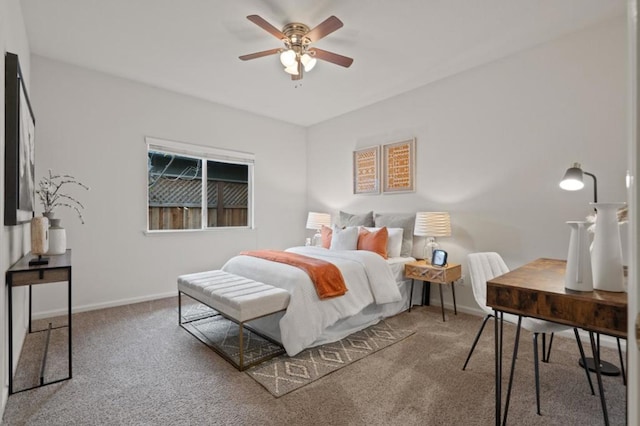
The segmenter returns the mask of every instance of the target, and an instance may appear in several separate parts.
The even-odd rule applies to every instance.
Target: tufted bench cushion
[[[238,369],[243,370],[249,366],[244,363],[243,327],[245,322],[272,314],[287,309],[290,295],[286,290],[249,279],[244,277],[219,270],[180,275],[177,280],[179,295],[179,324],[193,335],[215,350],[226,359],[234,364]],[[227,318],[239,324],[239,363],[232,359],[220,348],[185,326],[186,322],[182,322],[181,305],[181,297],[182,293],[208,306]]]
[[[242,322],[257,318],[286,309],[289,302],[289,293],[285,290],[219,270],[215,270],[178,276],[178,290],[196,299],[232,319]]]

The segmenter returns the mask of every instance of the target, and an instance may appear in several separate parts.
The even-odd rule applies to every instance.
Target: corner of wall
[[[7,51],[15,52],[23,59],[22,68],[23,74],[28,82],[30,73],[30,50],[20,2],[19,0],[0,0],[0,45],[2,52],[2,58],[0,58],[0,68],[4,71],[5,55]],[[29,250],[28,243],[25,244],[25,226],[7,227],[2,224],[0,228],[0,269],[5,272],[10,266],[14,262]],[[7,321],[1,321],[0,334],[0,344],[2,348],[0,352],[0,381],[2,392],[2,399],[0,403],[0,419],[2,418],[8,399],[8,387],[9,367],[7,363],[8,344],[6,340],[7,332]],[[4,291],[0,293],[0,318],[5,318],[7,310],[6,286]],[[19,355],[26,332],[26,324],[24,324],[24,332],[16,336],[17,343],[14,347]],[[5,143],[4,130],[0,134],[0,164],[4,164],[4,149]],[[0,72],[0,98],[4,100],[4,72]],[[0,130],[4,128],[4,102],[0,102]],[[4,173],[0,173],[0,200],[4,199]],[[16,316],[24,318],[24,303],[16,303],[17,310]],[[0,202],[0,218],[4,218],[4,205]],[[26,301],[26,291],[22,297]]]

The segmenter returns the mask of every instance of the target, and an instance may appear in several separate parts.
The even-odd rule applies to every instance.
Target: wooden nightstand
[[[461,264],[448,264],[443,267],[433,266],[424,260],[412,262],[405,264],[405,276],[412,279],[409,311],[411,310],[414,281],[419,280],[424,281],[425,285],[423,289],[423,305],[428,304],[425,301],[426,290],[431,283],[439,284],[439,289],[443,320],[445,322],[445,315],[441,285],[451,284],[453,298],[454,312],[457,316],[457,310],[455,298],[455,293],[454,282],[461,278]]]

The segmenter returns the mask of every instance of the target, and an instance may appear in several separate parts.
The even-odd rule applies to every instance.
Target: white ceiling
[[[242,0],[21,0],[32,53],[193,96],[299,125],[308,126],[413,89],[434,81],[625,13],[626,0]],[[322,61],[305,76],[300,87],[285,74],[276,55],[243,62],[237,56],[282,46],[277,39],[245,18],[256,13],[279,29],[289,22],[302,22],[312,28],[333,14],[344,22],[344,27],[314,45],[355,59],[353,65],[347,69]]]

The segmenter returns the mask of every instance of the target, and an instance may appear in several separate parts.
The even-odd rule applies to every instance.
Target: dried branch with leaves
[[[61,207],[66,207],[75,211],[83,224],[85,223],[82,214],[82,210],[84,210],[84,205],[74,197],[63,191],[63,187],[71,185],[78,186],[88,191],[90,188],[79,181],[74,177],[70,175],[54,175],[50,168],[48,176],[40,180],[36,192],[38,196],[46,214],[53,213],[56,208]]]

